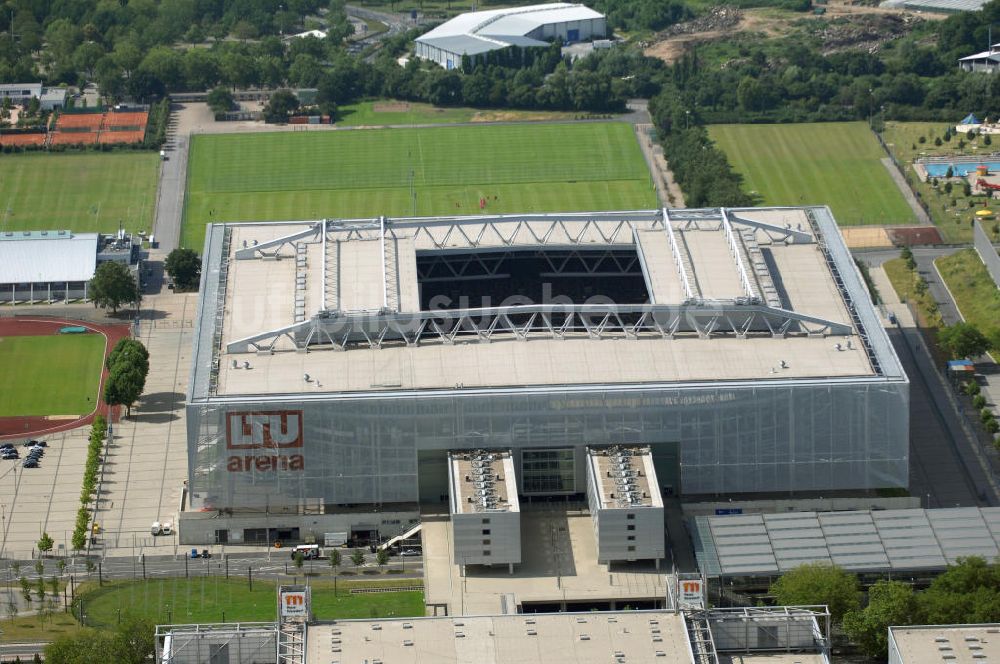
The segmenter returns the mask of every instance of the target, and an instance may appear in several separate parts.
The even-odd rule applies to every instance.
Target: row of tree
[[[977,557],[961,559],[921,591],[905,581],[879,580],[862,593],[858,577],[838,567],[819,563],[805,564],[783,575],[770,587],[770,593],[781,605],[827,605],[835,624],[841,625],[847,636],[869,656],[884,659],[887,655],[887,627],[925,624],[940,625],[974,623],[994,623],[1000,621],[1000,566]]]
[[[58,637],[45,648],[45,661],[49,664],[92,664],[96,662],[113,662],[117,664],[141,664],[151,660],[155,653],[155,625],[145,620],[127,617],[115,630],[104,630],[84,629],[69,635]]]

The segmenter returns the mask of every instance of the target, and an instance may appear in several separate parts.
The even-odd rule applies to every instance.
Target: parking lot
[[[15,558],[29,558],[36,550],[37,541],[43,532],[48,532],[54,541],[53,553],[59,554],[68,550],[77,511],[87,450],[89,427],[42,437],[48,447],[37,468],[23,468],[22,463],[28,454],[19,441],[13,441],[21,455],[19,460],[0,460],[0,520],[3,537],[0,541],[0,557]]]

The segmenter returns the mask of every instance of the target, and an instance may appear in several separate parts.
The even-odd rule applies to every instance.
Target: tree
[[[965,322],[961,322],[943,328],[938,331],[938,341],[941,347],[954,358],[975,358],[985,353],[990,347],[990,341],[976,326]]]
[[[297,570],[301,570],[304,564],[304,555],[298,551],[292,554],[293,563]]]
[[[894,625],[921,624],[919,607],[912,587],[902,582],[879,580],[869,590],[869,603],[863,610],[850,611],[844,618],[843,626],[850,639],[855,643],[870,657],[885,659],[887,655],[887,637],[888,627]]]
[[[210,92],[207,96],[207,103],[210,109],[217,115],[227,112],[233,108],[235,102],[232,94],[227,88],[221,87],[217,87]]]
[[[335,575],[336,575],[342,562],[342,555],[340,551],[336,549],[332,549],[329,554],[329,558],[328,558],[330,567],[334,570]]]
[[[141,395],[144,388],[145,378],[137,368],[121,365],[117,365],[110,370],[106,383],[103,396],[105,403],[111,406],[125,406],[127,418],[130,414],[131,406]]]
[[[45,661],[50,664],[89,664],[100,661],[114,662],[118,664],[141,664],[152,658],[155,652],[155,626],[147,621],[128,618],[113,632],[100,631],[85,629],[70,635],[57,638],[45,648]]]
[[[124,338],[118,341],[106,359],[106,367],[110,370],[118,366],[138,369],[145,377],[149,369],[149,352],[140,341],[135,339]]]
[[[299,102],[296,96],[288,89],[279,90],[272,94],[268,103],[264,108],[263,113],[265,121],[269,123],[283,123],[288,121],[289,115],[299,107]]]
[[[176,248],[170,252],[165,262],[165,269],[176,285],[185,291],[197,288],[200,279],[201,259],[194,250],[187,248]]]
[[[360,549],[354,549],[351,554],[350,559],[355,568],[359,568],[364,562],[364,552]]]
[[[859,606],[859,587],[857,577],[836,566],[820,563],[807,563],[787,572],[771,585],[770,592],[775,597],[778,604],[793,605],[826,604],[829,609],[834,622],[839,623],[848,611],[856,610]]]
[[[379,548],[376,554],[376,563],[380,571],[388,562],[389,558],[389,554],[385,549]]]
[[[99,264],[96,269],[94,276],[90,281],[88,287],[88,294],[95,305],[104,308],[109,306],[114,314],[123,304],[138,303],[141,299],[141,293],[134,277],[126,266],[117,262],[110,261]]]
[[[52,550],[54,543],[52,539],[47,532],[43,532],[42,536],[40,538],[37,543],[37,547],[40,552],[44,554],[48,553]]]

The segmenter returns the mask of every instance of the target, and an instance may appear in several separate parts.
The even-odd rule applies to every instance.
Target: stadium
[[[181,542],[262,543],[349,533],[351,538],[394,536],[419,520],[421,511],[515,513],[536,501],[570,500],[597,505],[594,528],[618,528],[614,510],[662,509],[662,496],[806,495],[908,486],[909,385],[828,207],[703,209],[213,224],[207,231],[187,409],[189,476]],[[609,548],[596,554],[610,560],[619,555]],[[517,564],[516,551],[500,562]],[[648,550],[663,551],[655,537]]]

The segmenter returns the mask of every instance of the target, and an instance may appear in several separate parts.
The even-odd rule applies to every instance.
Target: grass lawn
[[[0,386],[0,416],[84,415],[93,411],[96,402],[105,349],[105,338],[98,334],[22,336],[0,337],[0,365],[3,369],[4,380]]]
[[[83,628],[71,614],[62,612],[62,603],[60,599],[58,612],[44,618],[38,615],[18,617],[0,621],[0,629],[4,643],[51,641],[61,636],[76,634]]]
[[[929,291],[926,287],[917,286],[922,277],[914,271],[909,270],[901,257],[884,262],[883,267],[888,277],[901,301],[913,303],[917,311],[919,327],[935,330],[943,324],[937,305]]]
[[[213,622],[225,621],[270,621],[275,619],[277,598],[274,581],[254,581],[252,593],[245,578],[200,577],[191,579],[175,578],[140,581],[123,581],[105,582],[103,589],[91,583],[81,587],[88,627],[112,627],[117,624],[118,611],[160,623],[170,622],[177,623]],[[373,586],[419,585],[419,581],[400,579],[380,579],[374,582],[340,581],[335,597],[332,580],[311,581],[313,613],[319,619],[423,616],[425,611],[422,591],[409,591],[363,594],[350,594],[350,587]]]
[[[317,132],[202,135],[192,136],[187,200],[182,238],[183,245],[201,250],[206,222],[388,216],[481,214],[479,199],[488,199],[487,213],[570,211],[649,208],[657,205],[649,174],[631,125],[623,123],[561,123]]]
[[[485,110],[463,107],[438,107],[425,103],[378,100],[360,102],[339,107],[340,118],[336,124],[343,126],[426,124],[502,121],[549,121],[573,119],[577,114],[569,112],[549,111]]]
[[[975,250],[969,247],[951,255],[936,259],[935,263],[938,269],[952,294],[961,313],[969,323],[976,325],[985,335],[996,334],[1000,327],[1000,293]]]
[[[17,230],[67,229],[82,232],[112,232],[117,230],[120,221],[128,231],[151,231],[159,172],[159,157],[153,152],[114,152],[110,153],[47,153],[5,154],[0,157],[0,230]]]
[[[888,224],[915,224],[914,215],[880,160],[885,155],[864,122],[769,125],[713,125],[709,127],[710,136],[727,155],[731,164],[744,178],[744,189],[758,194],[766,205],[795,205],[824,204],[829,205],[838,222],[843,225]]]

